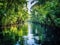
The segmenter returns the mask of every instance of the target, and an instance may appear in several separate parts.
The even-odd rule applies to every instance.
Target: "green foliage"
[[[35,34],[36,27],[37,27],[37,29],[39,34],[39,37],[43,44],[44,43],[43,41],[47,41],[48,44],[45,43],[46,45],[49,45],[48,41],[50,42],[51,41],[53,40],[54,41],[55,39],[58,39],[58,37],[56,35],[58,34],[60,28],[59,27],[60,27],[60,3],[59,3],[59,0],[45,0],[46,1],[38,0],[38,2],[36,4],[32,6],[32,8],[31,8],[31,15],[30,16],[32,17],[30,18],[34,24],[34,22],[37,22],[35,23],[36,24],[36,27],[35,27],[35,25],[34,26],[32,26],[33,32]],[[37,26],[37,25],[41,25],[41,27],[40,26]],[[42,1],[41,4],[40,1]],[[58,28],[55,28],[58,27]],[[44,32],[44,31],[46,31]],[[57,33],[56,33],[57,32]],[[56,36],[56,37],[55,36]],[[56,37],[57,37],[57,38]],[[51,44],[50,45],[51,45]]]
[[[26,4],[27,4],[26,0],[13,0],[15,1],[11,0],[1,0],[0,3],[0,10],[1,8],[0,13],[1,20],[0,23],[1,21],[0,25],[2,23],[4,25],[11,24],[15,23],[19,21],[22,22],[20,21],[25,21],[28,17],[27,9]],[[23,8],[26,7],[26,9]],[[25,6],[24,7],[24,5],[25,5]]]
[[[26,0],[0,0],[0,25],[1,25],[3,26],[0,26],[0,29],[1,29],[3,33],[2,38],[3,36],[3,41],[1,38],[0,40],[0,44],[3,45],[14,45],[14,42],[15,44],[17,40],[18,42],[19,36],[27,35],[27,24],[26,27],[24,26],[23,25],[25,21],[26,21],[28,17],[27,8],[27,4]],[[2,27],[2,30],[1,28]],[[25,32],[24,33],[24,31],[25,31]],[[1,42],[1,40],[2,40],[2,41]]]
[[[55,26],[60,26],[60,24],[60,23],[56,23],[60,21],[57,21],[58,18],[60,18],[59,14],[60,16],[60,8],[59,10],[60,6],[59,4],[60,4],[58,1],[60,0],[55,0],[49,1],[51,0],[45,0],[45,3],[43,4],[37,4],[40,3],[38,2],[42,0],[39,0],[35,5],[33,5],[31,13],[31,17],[33,21],[37,21],[38,22],[46,24],[45,23],[48,25],[54,25],[52,26],[56,25]],[[44,2],[44,1],[43,0],[43,2]],[[58,24],[59,24],[59,25],[58,25]]]
[[[13,45],[19,40],[22,42],[24,40],[23,37],[24,36],[26,36],[28,32],[27,24],[23,24],[25,25],[20,25],[19,29],[20,28],[19,30],[18,27],[18,26],[5,27],[2,33],[3,33],[3,39],[0,44],[2,45],[6,44],[5,45],[11,44],[9,45]],[[20,44],[21,44],[21,43],[20,42]],[[24,43],[22,43],[22,44],[23,44]]]

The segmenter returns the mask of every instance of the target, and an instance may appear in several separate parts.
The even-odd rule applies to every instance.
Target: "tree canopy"
[[[0,26],[1,24],[6,25],[10,23],[11,24],[21,21],[19,22],[26,20],[24,19],[28,18],[27,14],[28,16],[27,9],[27,4],[26,0],[0,0],[0,18],[1,22],[0,20]]]
[[[59,8],[60,8],[60,3],[59,3],[59,0],[38,0],[38,2],[36,4],[32,6],[31,10],[32,9],[31,14],[32,14],[31,17],[33,21],[36,21],[45,24],[46,23],[48,25],[54,26],[54,25],[58,27],[60,27],[60,16],[59,16],[60,15],[60,9]],[[36,0],[37,1],[37,0]]]
[[[28,16],[28,14],[27,10],[28,12],[27,7],[27,1],[25,0],[0,0],[0,37],[1,35],[0,40],[0,45],[15,45],[16,41],[20,38],[21,35],[22,38],[23,35],[27,35],[27,25],[23,25],[26,20],[27,20]],[[20,40],[21,40],[22,39],[20,39]]]

